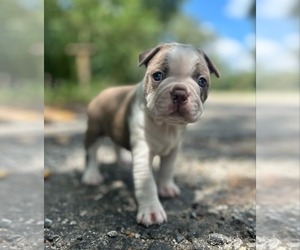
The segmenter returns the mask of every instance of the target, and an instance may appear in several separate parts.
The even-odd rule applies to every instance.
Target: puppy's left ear
[[[159,45],[154,48],[149,49],[139,54],[139,65],[137,66],[145,65],[147,68],[148,63],[153,57],[162,47],[162,45]]]
[[[220,75],[219,70],[217,68],[207,55],[203,52],[205,51],[199,50],[200,52],[203,56],[206,62],[208,67],[211,74],[214,73],[219,79]]]

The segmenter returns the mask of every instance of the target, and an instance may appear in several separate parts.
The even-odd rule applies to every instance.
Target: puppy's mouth
[[[172,119],[184,120],[186,123],[194,122],[198,119],[202,112],[200,112],[201,109],[195,104],[193,105],[189,103],[185,104],[177,104],[170,105],[169,109],[166,115],[168,117],[172,117]]]
[[[187,122],[194,122],[198,117],[199,119],[199,111],[201,111],[200,102],[199,105],[186,89],[179,88],[175,88],[170,94],[170,96],[168,108],[168,116],[175,117],[173,118],[177,117],[186,121]]]
[[[184,86],[180,85],[174,85],[176,86],[171,88],[169,87],[157,93],[159,94],[151,96],[155,98],[149,98],[147,106],[154,119],[161,122],[169,124],[184,124],[193,123],[198,120],[202,113],[202,104],[198,93]]]

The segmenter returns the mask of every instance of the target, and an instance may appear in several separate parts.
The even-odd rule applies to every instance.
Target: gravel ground
[[[43,249],[43,243],[44,206],[43,201],[44,192],[43,173],[43,137],[40,132],[34,135],[12,136],[0,136],[0,150],[1,148],[0,162],[0,249]]]
[[[264,98],[257,96],[257,110],[255,122],[255,102],[253,98],[233,95],[228,98],[215,98],[211,95],[206,107],[205,112],[199,123],[190,126],[186,132],[178,162],[176,180],[182,191],[181,196],[175,199],[161,200],[170,220],[160,226],[152,226],[148,228],[135,224],[136,206],[134,197],[130,153],[123,152],[128,162],[122,166],[115,165],[111,143],[107,139],[98,153],[99,162],[102,162],[102,172],[105,177],[104,184],[94,188],[83,186],[80,181],[84,161],[82,143],[85,126],[85,115],[81,113],[75,119],[68,117],[64,120],[47,123],[44,131],[46,140],[43,140],[40,121],[36,122],[32,116],[28,122],[6,120],[6,114],[2,113],[0,119],[0,249],[176,249],[300,249],[299,194],[299,99],[294,102],[289,101],[293,99]],[[46,180],[43,184],[42,164],[45,153]],[[257,143],[255,146],[255,130]]]
[[[162,203],[168,215],[168,222],[158,226],[145,227],[135,223],[136,211],[136,205],[133,192],[133,182],[131,172],[131,162],[128,152],[123,152],[129,163],[118,167],[114,162],[114,156],[110,142],[106,140],[98,153],[99,159],[102,163],[101,168],[105,178],[104,184],[95,188],[87,187],[79,183],[83,166],[82,131],[68,133],[61,125],[59,133],[54,134],[51,123],[46,130],[45,147],[45,167],[51,172],[45,183],[45,249],[255,249],[255,106],[251,103],[241,105],[220,103],[214,103],[207,106],[206,112],[199,123],[191,126],[187,130],[177,166],[177,180],[182,192],[181,196],[175,199],[164,199]],[[84,125],[77,124],[77,128],[84,128]]]

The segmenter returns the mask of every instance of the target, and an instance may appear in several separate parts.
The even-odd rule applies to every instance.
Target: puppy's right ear
[[[139,54],[139,65],[137,66],[145,65],[147,68],[148,63],[153,57],[162,47],[162,45],[158,45],[160,46],[156,46],[155,48],[149,49]]]

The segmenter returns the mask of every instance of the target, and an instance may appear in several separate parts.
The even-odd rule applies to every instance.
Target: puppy
[[[83,183],[90,185],[99,185],[103,179],[98,169],[98,164],[96,160],[96,153],[98,146],[98,138],[108,135],[116,144],[132,151],[135,194],[138,205],[137,222],[147,226],[154,224],[160,224],[167,221],[167,216],[160,202],[158,195],[162,197],[174,197],[180,194],[180,190],[174,182],[174,166],[177,154],[186,125],[197,121],[203,112],[203,104],[207,98],[210,82],[210,74],[214,73],[219,78],[219,71],[204,52],[189,45],[174,43],[166,43],[144,52],[139,55],[139,66],[146,65],[146,71],[143,81],[135,85],[109,88],[105,90],[92,100],[88,107],[88,125],[85,137],[86,161],[86,169],[82,179]],[[152,172],[152,164],[154,156],[160,156],[160,166],[158,175],[157,186]]]

